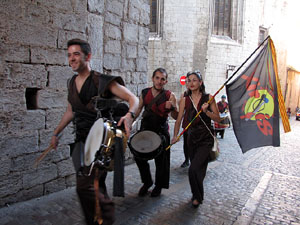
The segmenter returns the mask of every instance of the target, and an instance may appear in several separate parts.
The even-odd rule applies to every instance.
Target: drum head
[[[97,152],[100,148],[102,143],[104,131],[104,127],[103,118],[100,118],[94,123],[88,135],[85,143],[84,152],[84,163],[86,166],[90,166],[93,161],[95,160],[95,156]]]
[[[134,150],[138,152],[145,153],[149,153],[155,150],[160,147],[161,143],[161,139],[159,135],[154,132],[150,131],[141,131],[134,135],[131,140],[131,145]]]

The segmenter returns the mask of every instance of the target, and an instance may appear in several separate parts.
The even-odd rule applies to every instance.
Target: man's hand
[[[166,101],[165,108],[170,110],[175,108],[172,103],[172,101]]]
[[[117,125],[118,126],[122,126],[120,125],[124,124],[124,126],[127,138],[131,137],[130,136],[130,133],[133,121],[133,119],[130,113],[128,112],[127,114],[120,119]]]
[[[57,149],[59,139],[58,136],[53,135],[51,139],[50,144],[52,147],[52,148],[56,150],[56,147]]]

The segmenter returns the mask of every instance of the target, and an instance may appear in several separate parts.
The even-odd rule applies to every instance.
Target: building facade
[[[234,71],[238,68],[269,34],[273,40],[277,51],[278,69],[283,88],[286,81],[286,52],[285,39],[283,32],[286,28],[287,0],[278,0],[274,1],[266,0],[246,1],[248,0],[226,0],[222,1],[212,0],[205,1],[199,0],[188,0],[184,1],[174,0],[154,0],[151,5],[151,13],[156,10],[156,17],[151,16],[150,23],[152,26],[152,30],[150,30],[148,68],[148,76],[151,77],[152,71],[158,67],[164,67],[169,73],[169,81],[167,87],[174,91],[178,98],[185,89],[179,82],[180,76],[184,75],[189,71],[196,70],[200,70],[204,78],[207,92],[214,94]],[[220,94],[225,94],[225,89],[223,89]],[[216,96],[217,100],[221,96]]]
[[[290,108],[292,116],[293,115],[295,115],[297,110],[300,106],[300,72],[292,68],[288,68],[287,77],[286,90],[284,98],[285,99],[286,107],[286,108]]]
[[[37,168],[33,166],[36,159],[48,145],[54,129],[65,110],[67,98],[67,81],[73,74],[68,65],[66,46],[67,40],[74,38],[81,38],[89,41],[93,51],[92,69],[123,77],[128,88],[138,96],[142,89],[151,84],[152,72],[159,67],[165,67],[169,74],[167,88],[171,89],[179,97],[185,88],[178,82],[181,76],[192,70],[199,69],[203,75],[207,92],[214,93],[234,71],[254,50],[267,35],[271,35],[277,50],[279,70],[283,91],[286,86],[286,52],[284,39],[278,32],[284,33],[284,18],[287,0],[226,0],[222,1],[210,0],[69,0],[62,1],[27,0],[2,0],[0,4],[0,31],[1,35],[0,76],[0,129],[0,206],[41,196],[75,185],[75,177],[68,144],[73,142],[72,125],[64,131],[58,150],[50,152]]]

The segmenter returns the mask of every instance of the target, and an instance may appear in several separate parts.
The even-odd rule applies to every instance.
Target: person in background
[[[288,106],[287,113],[288,118],[290,118],[291,114],[291,108],[289,107]]]
[[[227,102],[226,101],[226,96],[224,95],[221,96],[221,102],[220,100],[217,104],[219,112],[221,113],[223,117],[221,119],[221,124],[228,124],[226,125],[229,129],[231,125],[229,113],[229,106]],[[225,130],[224,129],[221,133],[221,138],[223,138]]]
[[[221,101],[220,101],[217,103],[218,109],[220,113],[228,112],[229,108],[228,103],[226,101],[226,96],[224,95],[221,96]]]
[[[188,167],[190,163],[189,160],[188,152],[187,139],[187,132],[184,132],[183,135],[183,148],[185,160],[184,161],[181,165],[182,168],[184,168]],[[187,126],[190,121],[188,121],[187,116],[187,114],[184,114],[184,117],[182,123],[182,127],[183,129]],[[186,90],[182,95],[180,99],[180,100],[188,95],[188,84],[187,75],[186,78],[186,82],[185,80]]]

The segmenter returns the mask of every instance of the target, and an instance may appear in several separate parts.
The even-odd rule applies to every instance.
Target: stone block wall
[[[212,35],[213,5],[214,1],[189,0],[185,1],[173,0],[163,0],[163,6],[162,33],[161,37],[150,38],[148,47],[149,51],[148,63],[149,67],[148,73],[149,79],[154,69],[158,67],[165,67],[169,73],[169,83],[165,86],[174,92],[178,98],[184,89],[179,82],[179,77],[189,71],[199,68],[204,78],[207,92],[214,94],[234,71],[231,66],[238,68],[246,59],[258,46],[259,25],[269,29],[269,33],[273,39],[277,52],[279,72],[282,88],[284,86],[286,78],[286,49],[284,43],[284,37],[277,37],[277,33],[282,33],[283,24],[287,21],[280,21],[285,15],[287,4],[285,0],[276,1],[276,4],[269,1],[262,0],[258,1],[244,1],[242,24],[239,24],[242,28],[239,34],[238,41],[230,40],[230,38],[218,37]],[[226,94],[224,88],[215,99],[218,100],[222,94]],[[234,7],[237,7],[242,2],[238,0],[239,4]]]
[[[115,75],[120,75],[125,81],[128,88],[135,94],[147,85],[148,29],[150,8],[147,0],[67,0],[63,1],[29,0],[2,0],[0,4],[0,31],[1,35],[0,78],[0,206],[37,197],[75,185],[75,179],[73,167],[69,154],[69,143],[73,142],[72,125],[68,126],[64,131],[57,151],[51,151],[38,166],[34,167],[35,160],[49,144],[54,129],[57,125],[66,108],[67,98],[67,80],[74,74],[68,66],[66,41],[72,38],[79,38],[87,40],[91,44],[93,57],[91,63],[92,69]]]
[[[210,37],[208,45],[207,60],[205,75],[205,83],[208,92],[215,93],[234,71],[228,70],[230,66],[235,66],[235,70],[245,61],[258,46],[259,30],[260,26],[267,28],[270,36],[274,42],[277,52],[277,58],[279,77],[280,77],[282,90],[284,91],[286,80],[286,46],[284,43],[284,36],[277,36],[282,32],[283,24],[287,24],[279,20],[285,20],[287,5],[285,0],[281,0],[273,4],[267,1],[254,1],[256,2],[245,1],[244,10],[243,26],[242,41],[241,43],[216,37]],[[226,94],[225,87],[218,95],[215,100],[219,101],[222,94]]]
[[[163,20],[162,29],[162,33],[160,37],[150,38],[148,47],[149,51],[148,65],[149,65],[148,75],[150,79],[154,70],[159,67],[164,67],[167,71],[169,75],[166,87],[174,92],[178,98],[185,89],[179,82],[180,76],[185,75],[194,68],[203,69],[206,56],[208,18],[205,17],[205,13],[208,9],[209,5],[206,1],[201,1],[189,0],[185,1],[175,0],[172,1],[164,0],[162,19]]]

